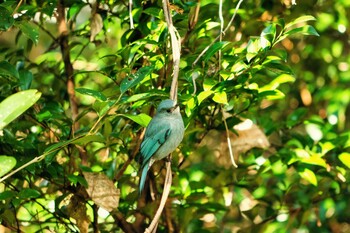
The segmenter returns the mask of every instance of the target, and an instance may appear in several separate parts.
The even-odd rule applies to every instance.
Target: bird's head
[[[170,114],[175,113],[180,113],[179,108],[176,102],[176,101],[169,99],[165,99],[167,100],[163,100],[159,105],[157,109],[157,113],[166,113]]]

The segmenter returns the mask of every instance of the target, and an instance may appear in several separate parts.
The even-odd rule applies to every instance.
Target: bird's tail
[[[144,187],[147,176],[147,173],[149,169],[149,163],[146,163],[144,167],[143,165],[143,167],[140,180],[139,187],[139,194],[140,196]]]

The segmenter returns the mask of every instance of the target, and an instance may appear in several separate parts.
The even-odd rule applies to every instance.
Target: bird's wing
[[[156,127],[157,129],[147,133],[145,138],[141,144],[140,151],[143,159],[142,166],[143,167],[145,166],[154,154],[159,149],[161,145],[163,145],[171,133],[171,131],[170,127],[166,127],[160,128],[161,127]]]

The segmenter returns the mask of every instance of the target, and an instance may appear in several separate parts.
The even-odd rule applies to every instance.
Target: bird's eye
[[[169,113],[171,113],[171,109],[169,109],[165,110]]]

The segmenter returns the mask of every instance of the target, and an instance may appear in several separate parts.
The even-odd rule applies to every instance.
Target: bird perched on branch
[[[139,193],[141,194],[145,184],[147,173],[149,169],[156,160],[160,160],[167,156],[175,150],[181,142],[183,138],[184,134],[184,124],[182,118],[179,107],[176,102],[170,99],[166,99],[161,102],[158,107],[155,115],[148,125],[146,129],[145,136],[141,144],[140,149],[141,156],[142,162],[141,168],[142,170],[139,187]]]

